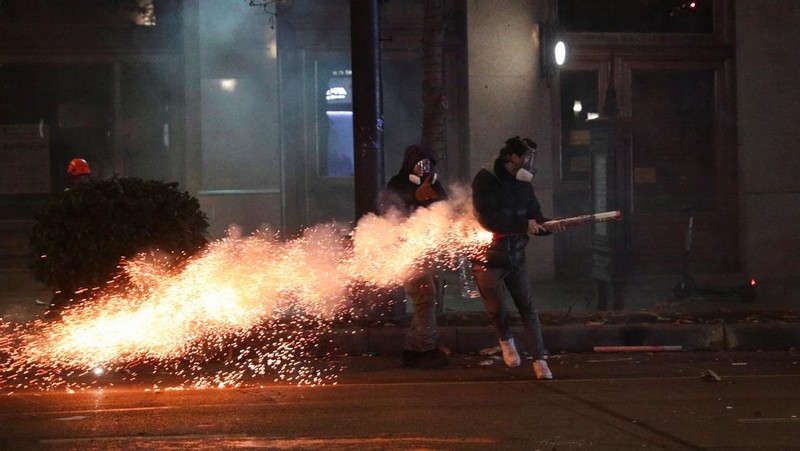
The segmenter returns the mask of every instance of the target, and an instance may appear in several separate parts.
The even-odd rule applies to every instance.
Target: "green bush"
[[[197,199],[178,189],[178,184],[134,178],[113,178],[108,180],[96,181],[62,192],[50,199],[44,208],[36,213],[35,222],[30,239],[33,275],[39,281],[66,294],[79,289],[103,286],[117,274],[120,259],[132,257],[139,253],[157,249],[174,255],[177,260],[190,256],[206,244],[205,233],[208,226],[207,217],[201,210]]]

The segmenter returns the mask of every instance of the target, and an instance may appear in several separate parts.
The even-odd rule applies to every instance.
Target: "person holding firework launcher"
[[[547,223],[548,219],[544,217],[531,183],[535,175],[536,143],[529,139],[516,136],[508,139],[493,162],[479,171],[472,181],[472,196],[474,211],[477,219],[484,228],[493,233],[493,237],[484,254],[473,261],[475,280],[490,321],[497,334],[505,363],[509,367],[519,366],[521,361],[509,323],[509,311],[504,298],[505,294],[509,294],[523,321],[525,336],[533,355],[533,369],[536,379],[553,379],[552,374],[545,359],[541,327],[537,310],[533,306],[525,250],[531,235],[543,236],[562,231],[565,226],[559,222]]]

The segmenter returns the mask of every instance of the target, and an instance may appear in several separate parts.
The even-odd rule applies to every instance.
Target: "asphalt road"
[[[299,387],[265,381],[254,387],[198,390],[155,390],[144,381],[102,390],[90,390],[74,393],[29,391],[6,393],[0,398],[0,449],[499,449],[615,449],[638,448],[675,449],[791,449],[800,447],[800,352],[754,352],[618,354],[567,354],[550,358],[556,381],[532,381],[530,365],[508,370],[500,362],[479,356],[454,356],[451,366],[438,370],[398,369],[396,357],[342,357],[338,363],[344,367],[335,386]]]

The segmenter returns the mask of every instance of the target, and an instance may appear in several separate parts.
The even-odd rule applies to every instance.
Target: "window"
[[[713,33],[713,0],[558,0],[558,17],[566,32],[646,33]]]
[[[72,25],[147,26],[157,26],[157,13],[164,12],[172,16],[176,7],[176,0],[119,0],[115,1],[93,0],[53,0],[41,1],[19,0],[3,0],[0,4],[0,22],[13,23],[40,23]]]
[[[317,145],[319,160],[319,176],[350,177],[354,175],[353,139],[352,82],[352,76],[350,68],[340,64],[328,64],[318,61],[317,82],[318,140]]]
[[[327,121],[327,141],[326,150],[327,156],[326,175],[333,176],[352,176],[354,171],[353,150],[353,119],[351,89],[351,77],[348,69],[334,74],[328,80],[328,88],[325,93],[325,110]]]

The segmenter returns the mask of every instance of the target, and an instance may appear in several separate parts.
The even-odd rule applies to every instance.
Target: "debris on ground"
[[[573,309],[566,314],[562,312],[539,312],[541,325],[591,325],[660,324],[688,325],[701,324],[715,325],[728,324],[738,324],[793,323],[800,322],[800,310],[759,310],[755,309],[739,310],[720,308],[701,312],[695,311],[682,311],[671,309],[656,312],[642,311],[617,311],[577,312]],[[439,317],[439,326],[489,326],[484,311],[471,312],[445,313]],[[512,326],[518,326],[522,324],[518,314],[510,313],[509,319]]]
[[[722,379],[716,372],[710,369],[707,369],[706,371],[702,373],[701,378],[708,379],[712,379],[717,382],[720,382]]]

